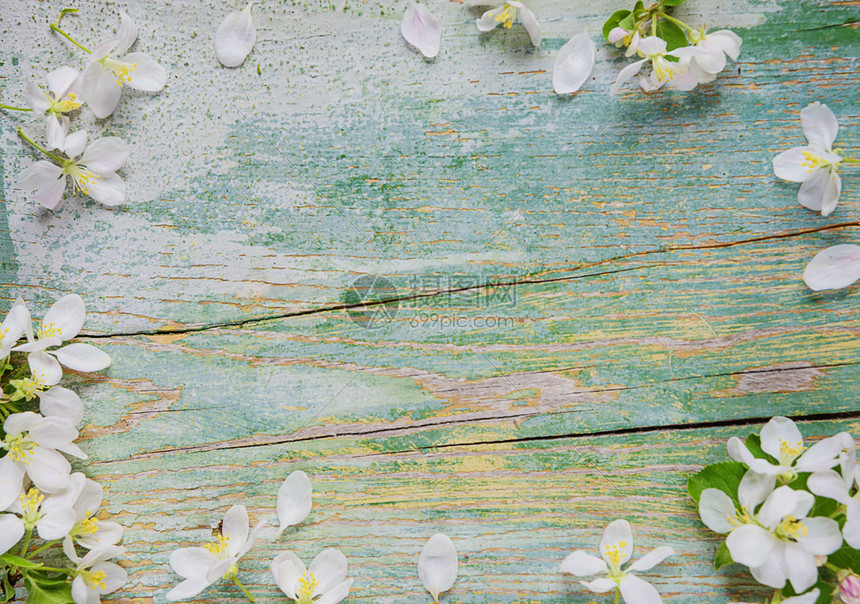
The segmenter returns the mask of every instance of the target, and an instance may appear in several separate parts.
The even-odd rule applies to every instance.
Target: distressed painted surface
[[[747,434],[775,413],[802,418],[808,436],[857,429],[860,318],[857,291],[813,295],[798,276],[819,248],[857,240],[860,182],[847,170],[839,209],[826,219],[796,205],[796,185],[775,181],[769,162],[778,151],[802,142],[798,111],[812,100],[826,102],[840,119],[839,147],[860,148],[857,73],[857,2],[690,1],[677,15],[735,29],[745,38],[741,58],[715,84],[691,93],[605,95],[623,60],[615,50],[601,47],[592,81],[572,99],[553,95],[549,76],[555,50],[584,26],[597,33],[603,18],[625,3],[534,3],[545,30],[542,50],[530,49],[520,29],[477,36],[470,11],[457,1],[430,6],[445,24],[441,55],[427,63],[405,47],[398,30],[404,2],[257,2],[259,43],[243,69],[215,67],[210,35],[231,6],[183,2],[84,2],[66,26],[91,45],[113,33],[118,8],[125,8],[141,25],[138,47],[170,67],[169,85],[160,95],[126,93],[115,116],[92,127],[127,139],[133,150],[126,174],[132,203],[115,210],[72,196],[55,212],[42,211],[17,188],[16,175],[34,159],[13,133],[19,123],[36,133],[35,120],[0,113],[0,298],[26,297],[40,310],[65,292],[80,292],[88,303],[90,335],[115,358],[105,374],[70,376],[89,402],[82,443],[91,460],[87,471],[109,488],[107,510],[126,524],[130,582],[122,600],[161,603],[174,578],[165,564],[172,548],[203,541],[230,503],[244,502],[258,519],[270,514],[278,484],[294,468],[311,473],[317,494],[310,521],[277,543],[263,542],[246,564],[248,583],[261,602],[277,601],[266,560],[289,543],[305,560],[329,545],[345,550],[357,580],[351,602],[427,603],[413,567],[422,543],[437,530],[451,534],[461,552],[461,577],[448,602],[526,604],[594,601],[554,571],[571,548],[594,548],[608,517],[627,517],[642,545],[671,544],[681,553],[653,574],[667,602],[750,600],[766,596],[740,569],[710,570],[716,538],[699,524],[683,486],[687,474],[723,457],[727,437]],[[40,1],[0,12],[0,100],[16,102],[24,83],[63,63],[82,65],[82,56],[46,30],[61,6]],[[399,307],[392,321],[372,330],[346,304],[348,285],[361,276],[384,276],[393,284]],[[240,601],[230,586],[207,591],[201,601]]]

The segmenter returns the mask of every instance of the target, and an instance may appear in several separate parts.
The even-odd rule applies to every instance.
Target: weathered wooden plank
[[[840,145],[857,147],[858,106],[856,29],[840,26],[854,15],[856,3],[812,1],[784,4],[738,0],[715,6],[693,1],[678,14],[739,30],[745,40],[741,62],[714,85],[690,94],[605,96],[607,88],[623,61],[613,49],[602,49],[592,83],[572,100],[551,93],[549,73],[554,50],[583,26],[596,32],[602,19],[622,2],[575,6],[559,2],[535,5],[546,32],[542,50],[528,50],[521,31],[478,36],[465,8],[455,1],[435,8],[445,25],[444,53],[432,64],[418,59],[399,38],[400,5],[389,0],[358,5],[318,3],[257,6],[260,43],[245,69],[215,68],[209,38],[225,7],[132,2],[129,9],[141,24],[140,46],[170,66],[170,85],[159,95],[127,94],[106,129],[129,140],[133,158],[126,171],[133,203],[114,211],[80,199],[68,200],[55,214],[40,210],[15,187],[15,175],[33,159],[12,133],[21,116],[0,116],[3,190],[10,234],[3,247],[7,273],[3,293],[48,303],[63,291],[83,292],[94,312],[91,329],[115,332],[242,319],[330,305],[358,274],[389,275],[408,281],[417,276],[483,273],[498,278],[565,274],[585,263],[676,245],[700,245],[856,220],[858,192],[847,178],[840,209],[828,220],[797,206],[794,185],[775,181],[769,161],[777,151],[801,141],[797,110],[812,100],[826,101],[841,118]],[[48,4],[22,5],[0,17],[0,31],[12,55],[0,68],[5,99],[58,64],[83,61],[64,41],[49,36],[45,25],[58,9]],[[82,15],[68,23],[82,38],[97,40],[115,23],[114,9],[85,3]]]
[[[738,566],[714,572],[711,559],[719,538],[701,525],[685,489],[685,478],[705,464],[725,459],[726,438],[759,430],[759,425],[686,430],[659,430],[647,433],[430,448],[417,451],[379,451],[350,438],[314,440],[283,446],[249,446],[239,449],[95,463],[89,468],[109,489],[108,511],[125,523],[131,581],[120,602],[164,602],[164,594],[175,579],[166,563],[172,548],[207,542],[211,528],[231,504],[244,503],[256,519],[272,519],[278,483],[292,470],[303,469],[312,477],[315,490],[313,511],[305,523],[278,540],[263,539],[243,564],[242,578],[260,602],[281,601],[266,567],[276,552],[288,548],[309,559],[324,547],[340,547],[350,560],[351,573],[356,579],[350,602],[425,603],[429,600],[418,580],[415,565],[423,541],[440,530],[452,536],[460,552],[460,578],[445,602],[542,603],[594,602],[576,583],[557,574],[557,563],[574,548],[596,549],[604,524],[620,516],[632,523],[639,553],[659,544],[670,544],[679,554],[648,574],[668,602],[758,601],[768,595]],[[860,421],[800,423],[806,436],[827,435],[843,429],[857,433]],[[242,594],[228,585],[205,592],[197,602],[240,602]]]

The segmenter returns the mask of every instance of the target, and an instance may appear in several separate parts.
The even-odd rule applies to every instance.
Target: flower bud
[[[839,574],[840,578],[840,582],[838,588],[838,596],[841,602],[845,604],[860,604],[860,576],[850,572],[844,572]]]

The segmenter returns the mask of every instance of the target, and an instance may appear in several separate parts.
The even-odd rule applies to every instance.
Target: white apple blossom
[[[639,44],[642,39],[638,30],[628,30],[619,26],[612,29],[607,36],[608,41],[614,44],[618,47],[626,46],[625,56],[629,57],[637,54],[639,48]]]
[[[280,525],[279,534],[283,532],[288,526],[299,524],[308,516],[312,506],[312,486],[310,480],[305,472],[299,470],[291,473],[280,486],[277,498],[276,510]]]
[[[250,1],[243,10],[230,13],[219,26],[215,34],[214,45],[217,60],[225,67],[237,67],[243,63],[254,47],[256,40],[256,31],[251,13],[253,1]]]
[[[558,52],[554,62],[552,76],[554,91],[559,94],[568,94],[578,91],[594,69],[596,48],[595,44],[586,31],[572,37]]]
[[[336,604],[346,597],[354,580],[348,577],[348,563],[345,557],[339,550],[331,548],[321,551],[313,560],[308,569],[295,554],[289,551],[280,553],[271,563],[271,569],[276,583],[283,593],[298,604]]]
[[[803,280],[810,289],[817,291],[845,288],[860,279],[860,246],[848,244],[842,244],[826,248],[818,253],[807,266],[803,273]]]
[[[74,370],[87,372],[100,370],[109,366],[111,361],[109,355],[92,345],[81,343],[70,344],[56,350],[49,351],[48,348],[59,345],[77,336],[82,328],[86,315],[84,300],[78,294],[69,294],[54,303],[45,315],[34,337],[31,325],[26,332],[28,342],[12,349],[21,352],[45,351],[54,356],[63,365]]]
[[[30,313],[22,299],[18,297],[0,326],[0,361],[6,359],[17,342],[25,333],[31,323]]]
[[[815,102],[800,111],[800,115],[802,130],[809,144],[801,147],[794,147],[776,156],[773,160],[773,166],[776,176],[785,180],[802,183],[798,192],[798,202],[804,207],[821,212],[821,216],[827,216],[835,209],[841,190],[841,180],[837,172],[843,159],[832,147],[838,133],[838,123],[831,109],[819,102]]]
[[[829,469],[819,471],[812,474],[807,481],[808,489],[816,495],[832,499],[844,505],[845,509],[846,521],[842,529],[843,538],[847,544],[856,549],[860,549],[860,492],[860,471],[860,467],[857,463],[854,441],[847,433],[845,439],[845,448],[840,454],[839,458],[840,472]]]
[[[739,438],[733,436],[728,442],[728,453],[733,460],[741,462],[757,473],[778,476],[785,482],[793,478],[798,472],[816,472],[831,468],[837,464],[839,452],[846,446],[847,439],[851,437],[844,432],[818,442],[805,451],[802,435],[792,420],[778,416],[771,419],[761,430],[760,437],[762,450],[777,460],[777,465],[765,459],[756,458]]]
[[[97,549],[118,544],[122,538],[123,532],[122,526],[117,523],[98,519],[95,515],[101,506],[103,495],[103,486],[77,472],[70,475],[70,485],[59,494],[65,494],[67,498],[67,508],[72,518],[72,524],[64,536],[63,548],[70,560],[75,557],[74,542],[90,550]]]
[[[84,412],[84,406],[79,396],[72,390],[59,386],[53,386],[46,391],[36,390],[35,393],[40,402],[40,411],[44,417],[57,417],[66,420],[70,425],[77,426],[83,418]]]
[[[72,112],[81,106],[78,96],[80,92],[80,73],[71,67],[63,66],[46,75],[47,91],[31,82],[27,82],[25,86],[25,99],[27,104],[34,112],[56,117]]]
[[[491,31],[500,25],[509,30],[517,16],[529,35],[532,46],[539,47],[541,42],[541,31],[540,26],[533,12],[521,0],[509,0],[501,6],[487,11],[476,21],[477,29],[483,33]],[[492,5],[490,0],[467,0],[467,6],[479,7]]]
[[[48,493],[54,493],[64,488],[69,484],[70,464],[59,451],[84,459],[87,457],[73,442],[78,436],[77,430],[64,420],[54,417],[46,418],[30,411],[13,414],[7,417],[3,425],[5,436],[0,442],[0,449],[5,449],[6,455],[0,459],[0,476],[6,475],[12,477],[16,475],[2,467],[12,463],[25,473],[39,490]],[[20,491],[21,487],[13,485],[13,489]],[[20,474],[22,482],[24,474]]]
[[[742,39],[730,30],[721,30],[709,33],[703,28],[698,32],[692,32],[691,37],[694,46],[707,52],[689,57],[690,67],[696,72],[699,83],[707,83],[713,81],[716,77],[726,66],[726,56],[736,61],[739,55]]]
[[[675,552],[670,546],[659,546],[623,570],[620,566],[630,560],[633,548],[632,532],[629,523],[624,519],[614,521],[607,526],[601,539],[600,548],[602,559],[588,554],[581,550],[576,550],[561,562],[560,571],[582,577],[604,572],[608,576],[589,581],[580,581],[586,588],[595,593],[605,593],[614,590],[622,596],[626,604],[654,604],[662,602],[662,598],[654,587],[630,572],[648,570]]]
[[[170,564],[173,570],[184,579],[166,594],[167,601],[176,601],[192,598],[223,577],[238,583],[238,560],[247,553],[255,541],[258,533],[267,523],[261,521],[249,534],[249,518],[245,505],[233,505],[225,515],[217,542],[201,547],[181,548],[171,553]]]
[[[699,502],[699,510],[702,521],[709,528],[715,532],[726,534],[741,526],[754,522],[753,517],[757,509],[775,489],[776,478],[774,475],[760,474],[748,469],[738,487],[738,500],[741,508],[737,508],[731,498],[721,490],[713,488],[705,489],[701,494]]]
[[[434,602],[438,603],[439,595],[451,589],[456,581],[458,570],[458,556],[455,546],[448,536],[440,533],[432,536],[423,547],[418,559],[418,575],[424,586],[433,597]]]
[[[0,459],[0,511],[8,509],[20,496],[23,492],[25,473],[19,464],[14,463],[8,454]],[[0,523],[0,531],[2,531],[2,523]]]
[[[75,604],[100,604],[101,596],[115,592],[126,584],[128,580],[127,571],[118,565],[107,560],[123,555],[125,551],[125,547],[113,546],[107,546],[90,551],[82,558],[71,558],[77,565],[75,570],[76,575],[72,583],[72,594]]]
[[[67,177],[71,177],[74,190],[79,191],[108,206],[124,203],[126,199],[125,183],[115,172],[125,165],[129,155],[129,149],[125,142],[116,137],[106,137],[98,139],[84,149],[87,138],[86,130],[66,135],[62,131],[54,134],[53,146],[62,150],[68,157],[57,156],[39,147],[19,130],[19,134],[54,161],[40,160],[22,172],[19,183],[23,190],[35,193],[34,200],[49,209],[53,209],[59,203],[67,184]]]
[[[686,47],[668,51],[666,41],[656,36],[651,36],[642,39],[638,44],[637,53],[643,58],[623,68],[617,77],[610,90],[610,94],[616,94],[624,84],[638,74],[647,61],[652,63],[652,72],[648,78],[640,78],[640,86],[646,91],[656,90],[668,83],[681,90],[692,90],[698,83],[698,75],[689,68],[689,60],[670,61],[667,56],[683,59],[699,55],[707,54],[707,51],[693,47]]]
[[[64,489],[54,494],[44,495],[36,487],[30,487],[26,494],[22,493],[16,503],[8,509],[12,520],[2,517],[3,526],[9,530],[16,521],[20,526],[20,533],[36,530],[40,538],[47,541],[57,540],[65,537],[71,529],[74,523],[74,513],[69,506],[70,498]],[[20,539],[19,530],[13,530],[11,535],[7,535],[4,531],[0,531],[0,550],[4,550],[5,542],[15,543]],[[19,536],[12,541],[15,535]]]
[[[401,33],[405,40],[421,52],[424,57],[431,58],[436,57],[439,51],[441,42],[441,25],[439,20],[431,14],[425,5],[413,1],[405,11],[401,24]]]
[[[15,391],[9,395],[9,400],[14,401],[23,399],[28,401],[37,396],[46,388],[56,385],[62,379],[62,370],[59,363],[52,357],[41,350],[28,354],[28,363],[31,375],[27,378],[13,379],[9,381],[9,385],[14,387]]]
[[[810,492],[794,490],[787,486],[780,486],[771,493],[757,511],[747,509],[748,517],[743,525],[733,528],[725,540],[733,561],[749,567],[754,578],[761,584],[780,589],[789,581],[796,592],[804,592],[815,584],[818,578],[817,556],[827,556],[841,547],[842,539],[838,523],[831,518],[819,517],[807,517],[814,503],[814,497]]]
[[[127,85],[134,89],[147,92],[157,92],[163,88],[167,79],[165,69],[146,53],[138,52],[125,54],[137,38],[138,29],[135,23],[126,13],[120,11],[121,21],[117,35],[93,48],[90,59],[81,77],[81,96],[98,118],[104,118],[112,114],[119,102],[122,86]]]

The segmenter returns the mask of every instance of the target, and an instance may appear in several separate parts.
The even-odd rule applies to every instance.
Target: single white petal
[[[121,541],[124,530],[122,526],[117,523],[108,521],[98,521],[98,529],[96,533],[91,535],[84,535],[77,538],[77,541],[84,547],[90,549],[94,549],[98,547],[103,547],[111,545],[115,545]]]
[[[602,559],[588,554],[580,550],[575,550],[562,561],[559,568],[560,572],[572,574],[576,576],[587,576],[599,573],[606,572],[608,568],[606,562]]]
[[[742,39],[736,34],[729,30],[720,30],[707,34],[706,37],[709,43],[718,48],[733,60],[737,60],[740,52],[740,48],[742,44]]]
[[[217,558],[205,548],[201,547],[192,547],[190,548],[181,548],[173,551],[170,556],[169,560],[171,568],[175,573],[184,578],[191,579],[205,577],[208,570],[217,562]]]
[[[227,16],[217,29],[214,42],[216,57],[220,63],[226,67],[236,67],[242,64],[253,48],[256,41],[256,31],[251,14],[252,2],[249,2],[244,10],[231,13]]]
[[[126,186],[124,181],[116,173],[103,175],[101,178],[96,178],[87,185],[86,193],[90,195],[93,199],[107,206],[113,206],[125,203],[126,199]]]
[[[104,587],[99,586],[97,590],[99,594],[109,594],[114,592],[122,587],[127,583],[128,579],[127,571],[115,563],[109,562],[102,562],[92,567],[93,572],[100,573],[104,573],[103,583]]]
[[[798,536],[797,541],[805,550],[814,555],[819,556],[826,556],[838,550],[842,543],[842,535],[838,523],[834,520],[830,518],[820,517],[805,518],[801,521],[806,530],[804,534]]]
[[[822,211],[822,203],[824,200],[827,187],[830,180],[830,169],[826,167],[814,169],[811,173],[809,178],[802,183],[799,189],[797,198],[800,205],[815,211]]]
[[[343,600],[348,594],[354,579],[348,579],[335,586],[325,593],[319,599],[315,600],[314,604],[336,604]]]
[[[285,551],[274,558],[271,564],[271,569],[276,583],[281,590],[289,598],[294,600],[298,599],[299,579],[306,573],[306,568],[304,564],[293,552]]]
[[[68,156],[73,158],[79,156],[84,150],[86,144],[88,133],[84,130],[79,130],[69,134],[65,139],[64,144],[64,151]]]
[[[277,514],[279,519],[281,532],[288,526],[297,525],[307,517],[312,507],[312,486],[310,480],[305,472],[299,470],[291,473],[279,488],[277,500]]]
[[[119,29],[117,33],[117,41],[111,52],[116,56],[124,54],[136,40],[138,36],[138,28],[136,24],[124,11],[120,11],[120,17],[121,19]]]
[[[69,123],[68,118],[59,118],[55,115],[48,115],[46,122],[46,135],[47,149],[51,150],[56,149],[63,152],[65,148],[65,142],[68,131]]]
[[[836,170],[830,169],[829,176],[826,181],[825,186],[821,199],[821,212],[822,216],[829,216],[836,207],[841,191],[841,179]],[[801,184],[802,189],[806,183]],[[799,197],[800,200],[800,192]]]
[[[451,589],[457,577],[458,569],[458,561],[457,552],[450,538],[443,534],[436,534],[430,538],[421,551],[418,562],[418,571],[419,577],[426,589],[433,595],[434,599],[438,599],[438,595]]]
[[[104,137],[93,142],[86,150],[78,163],[85,165],[91,170],[98,174],[102,174],[114,172],[124,166],[129,156],[130,151],[128,145],[121,139],[117,137]]]
[[[848,489],[842,476],[832,469],[827,470],[819,471],[812,474],[807,481],[807,485],[810,491],[816,495],[832,499],[846,505],[851,498]]]
[[[757,567],[750,567],[750,571],[753,576],[760,584],[780,589],[784,586],[787,580],[787,572],[784,561],[783,551],[781,547],[775,547],[770,556],[762,559]]]
[[[730,551],[733,561],[748,566],[760,565],[762,561],[768,558],[776,545],[777,538],[770,532],[756,525],[749,524],[739,527],[732,531],[726,539],[726,543]]]
[[[3,427],[4,431],[9,435],[16,436],[29,431],[37,427],[42,420],[41,416],[31,411],[16,413],[8,416],[4,422]]]
[[[19,496],[22,492],[24,476],[24,472],[19,465],[12,461],[8,455],[0,459],[0,511],[6,510],[14,503],[18,501]]]
[[[34,198],[37,202],[49,209],[53,209],[61,199],[66,185],[66,179],[60,167],[46,160],[40,160],[23,171],[19,180],[19,185],[23,190],[35,193]]]
[[[147,53],[138,52],[128,54],[122,58],[121,62],[131,66],[126,83],[130,88],[146,92],[156,92],[162,90],[166,83],[167,79],[167,74],[164,68]]]
[[[738,499],[740,503],[751,515],[761,503],[766,500],[775,487],[776,480],[776,476],[772,474],[761,474],[750,470],[745,473],[738,487]]]
[[[72,390],[58,386],[53,386],[49,390],[36,393],[40,400],[40,410],[43,415],[47,417],[53,416],[65,419],[73,425],[79,424],[83,417],[84,411],[84,407],[82,402],[78,395]]]
[[[807,266],[803,273],[803,279],[809,288],[815,291],[845,288],[860,279],[860,246],[844,244],[827,248],[818,253]]]
[[[632,532],[629,524],[625,519],[620,519],[612,522],[607,526],[603,533],[600,545],[600,552],[605,561],[609,562],[608,553],[617,551],[621,556],[616,560],[619,565],[627,562],[631,557],[633,546]]]
[[[781,459],[783,445],[798,449],[802,448],[803,440],[802,435],[793,421],[784,417],[778,416],[771,419],[762,429],[760,434],[762,450],[778,460]]]
[[[626,604],[662,604],[662,598],[655,588],[649,583],[631,574],[626,574],[621,579],[619,585],[620,591],[625,603]]]
[[[798,471],[803,472],[811,472],[822,471],[833,467],[839,463],[839,455],[844,446],[844,440],[842,434],[838,434],[822,440],[816,443],[812,446],[798,458],[795,465]]]
[[[8,356],[9,350],[28,330],[33,328],[30,313],[22,299],[18,298],[13,304],[9,312],[0,327],[0,342],[4,351],[0,356],[0,358],[4,358]]]
[[[541,31],[539,23],[535,15],[529,8],[522,4],[519,8],[519,12],[520,20],[529,35],[532,45],[539,48],[541,41]],[[511,0],[511,5],[515,5],[518,3]]]
[[[814,102],[801,110],[800,115],[802,130],[809,143],[819,146],[830,151],[838,133],[838,123],[832,111],[825,105],[819,102]]]
[[[666,52],[667,45],[666,41],[659,37],[655,36],[651,36],[642,38],[638,45],[638,50],[644,55],[649,56],[665,54]]]
[[[552,77],[554,91],[559,94],[567,94],[575,92],[580,89],[591,73],[595,63],[596,46],[591,38],[585,31],[574,36],[559,50],[554,61]]]
[[[782,604],[814,604],[818,600],[820,593],[817,588],[805,594],[786,598],[782,600]]]
[[[25,532],[25,528],[23,522],[17,516],[10,514],[0,514],[0,555],[4,554],[14,547],[23,536]]]
[[[49,89],[56,99],[63,99],[69,92],[74,92],[79,83],[80,74],[77,70],[67,66],[63,66],[47,74],[46,79]]]
[[[699,76],[697,71],[693,70],[690,66],[690,61],[687,59],[682,59],[679,63],[674,76],[671,80],[672,86],[682,91],[692,91],[699,83]]]
[[[800,494],[804,492],[794,490],[787,486],[781,486],[772,492],[762,506],[756,517],[757,521],[769,529],[773,530],[786,516],[791,515],[798,516],[795,512],[801,503],[804,505],[809,501]]]
[[[616,583],[608,578],[600,578],[590,581],[580,581],[581,584],[594,593],[605,593],[616,588]]]
[[[713,531],[719,533],[729,533],[735,527],[732,521],[736,514],[735,506],[731,499],[723,491],[713,488],[709,488],[702,491],[699,502],[699,513],[704,524]]]
[[[205,576],[197,576],[199,577],[190,578],[183,581],[170,590],[165,596],[168,602],[172,602],[190,599],[196,596],[206,589],[211,583],[207,580]]]
[[[803,182],[811,178],[816,170],[811,168],[807,165],[809,163],[806,155],[813,153],[809,147],[794,147],[777,155],[772,161],[775,175],[780,178],[792,182]]]
[[[225,513],[221,531],[223,536],[229,540],[228,549],[228,553],[234,557],[248,540],[249,526],[249,518],[247,510],[244,505],[234,505]]]
[[[105,118],[112,114],[118,104],[121,94],[121,87],[112,71],[105,68],[96,60],[91,60],[82,74],[81,87],[82,100],[87,103],[97,118]]]
[[[860,549],[860,502],[853,499],[848,502],[846,513],[846,521],[842,529],[842,534],[845,541],[848,545],[855,549]],[[2,478],[0,478],[0,484],[2,484]]]
[[[401,24],[401,33],[405,40],[420,51],[425,57],[434,58],[439,52],[441,40],[441,25],[439,20],[431,14],[425,5],[413,2],[405,11]]]
[[[675,554],[674,549],[668,546],[659,546],[632,564],[628,569],[630,571],[644,571],[652,568],[661,562],[667,557]]]
[[[693,58],[693,62],[703,70],[710,74],[716,74],[720,72],[725,68],[726,62],[726,56],[721,50],[706,39],[698,44],[699,48],[707,51],[707,54],[702,55],[698,55]]]
[[[615,27],[609,32],[608,37],[608,41],[613,44],[620,42],[631,32],[621,27]]]
[[[69,476],[71,469],[69,462],[59,453],[52,449],[41,447],[35,447],[30,462],[27,466],[27,473],[38,489],[47,493],[51,493],[61,490],[69,484]]]
[[[33,378],[41,380],[43,384],[52,386],[58,383],[62,377],[62,370],[56,359],[42,351],[37,351],[28,354],[28,364]]]
[[[788,571],[788,578],[796,592],[802,593],[811,587],[817,582],[818,576],[818,569],[816,565],[814,555],[804,549],[797,544],[789,542],[784,543],[784,556],[786,567]]]
[[[309,566],[309,570],[319,582],[316,593],[325,593],[346,580],[348,571],[348,563],[346,557],[338,549],[330,548],[322,551],[316,556]]]
[[[42,330],[56,330],[58,336],[65,341],[77,336],[85,320],[85,305],[83,299],[77,294],[69,294],[54,303],[45,315],[42,321]]]
[[[74,511],[70,508],[55,509],[52,513],[43,515],[36,523],[37,531],[40,538],[47,541],[61,539],[66,536],[73,527],[75,523],[75,516]]]
[[[51,101],[43,90],[33,83],[28,81],[25,85],[25,100],[27,104],[33,111],[41,114],[46,112],[51,106]]]
[[[207,581],[214,582],[223,577],[228,573],[233,565],[238,561],[237,557],[233,556],[226,559],[217,561],[207,572],[206,577]]]
[[[610,94],[615,95],[625,83],[636,75],[641,69],[647,60],[648,59],[642,59],[624,67],[619,73],[616,80],[610,88]]]
[[[110,365],[111,361],[109,355],[92,345],[81,343],[73,343],[57,350],[53,353],[62,365],[77,371],[88,372],[98,371],[104,369]]]
[[[75,440],[78,436],[78,432],[76,428],[65,420],[57,417],[46,417],[39,424],[33,427],[30,432],[30,436],[38,445],[52,449],[57,449]]]
[[[476,20],[476,25],[479,31],[484,32],[489,32],[496,28],[500,22],[497,18],[505,9],[504,5],[497,8],[484,12],[480,18]]]

